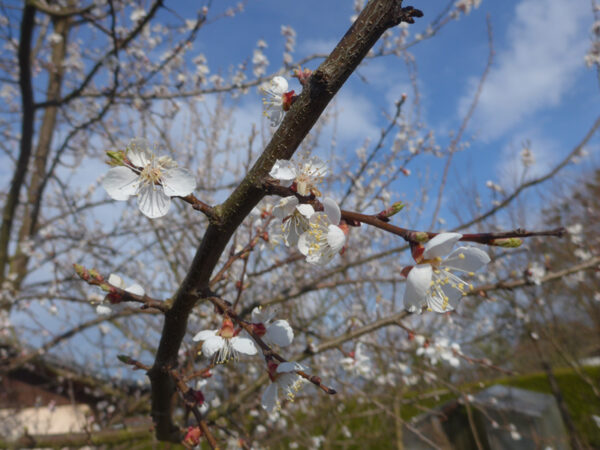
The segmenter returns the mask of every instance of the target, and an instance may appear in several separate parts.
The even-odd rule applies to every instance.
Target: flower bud
[[[74,269],[77,275],[81,278],[86,281],[89,280],[90,275],[85,267],[79,264],[73,264]]]
[[[427,232],[415,232],[412,237],[414,241],[421,243],[427,242],[429,240],[429,236]]]
[[[108,164],[112,166],[120,166],[124,165],[125,155],[124,151],[118,150],[120,151],[107,151],[106,153],[109,158]]]
[[[121,355],[117,355],[117,359],[122,362],[126,364],[131,364],[132,359],[127,355],[119,354]]]
[[[500,238],[498,239],[493,239],[490,244],[490,245],[497,246],[505,248],[515,248],[520,247],[522,243],[522,239],[518,238]]]

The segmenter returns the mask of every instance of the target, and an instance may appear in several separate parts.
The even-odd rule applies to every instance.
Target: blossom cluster
[[[144,139],[132,139],[124,152],[108,152],[112,164],[116,166],[111,168],[103,180],[102,185],[112,199],[119,200],[126,200],[133,195],[138,197],[138,207],[143,214],[152,219],[161,217],[167,214],[170,208],[171,197],[180,196],[184,197],[192,193],[196,186],[196,180],[189,171],[177,167],[177,163],[167,156],[157,157],[151,152],[148,142]]]
[[[272,217],[277,219],[285,246],[296,248],[305,258],[307,263],[320,266],[329,263],[346,245],[348,226],[336,201],[322,194],[320,186],[328,172],[326,164],[316,156],[308,156],[298,160],[276,160],[269,174],[269,183],[276,182],[283,190],[283,196],[272,209]],[[224,313],[220,328],[199,331],[193,338],[201,347],[200,354],[211,359],[211,364],[222,364],[239,359],[240,355],[255,356],[262,349],[265,358],[267,374],[271,382],[262,395],[261,404],[269,412],[279,411],[283,398],[291,402],[305,381],[307,368],[295,362],[288,362],[270,350],[268,346],[288,347],[294,339],[293,329],[286,320],[274,320],[273,314],[254,308],[250,321],[243,320],[230,313]],[[450,271],[454,270],[464,272],[470,275],[491,260],[486,253],[474,247],[460,247],[451,252],[452,248],[463,236],[458,233],[442,233],[432,237],[410,242],[416,265],[405,267],[402,273],[407,278],[403,305],[409,312],[420,313],[425,309],[441,313],[454,309],[462,296],[472,290],[472,286]],[[139,210],[149,218],[163,217],[168,212],[172,197],[187,197],[195,190],[196,180],[189,171],[180,168],[170,157],[156,157],[144,139],[132,139],[124,152],[107,152],[112,166],[102,183],[108,194],[115,200],[126,200],[131,196],[137,196]],[[293,91],[289,91],[286,78],[276,76],[263,88],[265,112],[273,127],[278,126],[296,98]],[[339,362],[346,373],[379,383],[387,381],[375,376],[373,364],[361,342]],[[429,358],[432,363],[442,360],[457,367],[459,346],[440,338],[434,345],[428,343],[417,350],[417,354]],[[139,296],[145,296],[144,289],[138,285],[127,287],[119,277],[112,274],[108,281],[110,285]],[[261,42],[253,60],[255,70],[262,71],[268,62],[260,51],[265,45]],[[202,392],[197,389],[198,404],[204,411],[208,407]],[[198,429],[189,429],[188,436],[190,443],[199,440]],[[100,315],[112,312],[108,306],[102,304],[96,309]],[[302,85],[310,76],[309,71],[297,76]],[[291,52],[293,33],[286,31],[289,35]]]
[[[405,308],[410,312],[421,312],[424,306],[429,310],[441,313],[455,309],[459,299],[472,289],[471,285],[449,271],[456,270],[472,275],[491,260],[484,251],[474,247],[459,247],[444,259],[442,257],[448,254],[452,248],[463,236],[459,233],[440,233],[413,252],[417,265],[406,267],[403,271],[407,278],[404,300]]]
[[[283,197],[273,210],[273,216],[283,221],[281,227],[285,244],[289,247],[297,246],[298,250],[305,256],[308,263],[318,265],[324,265],[331,261],[344,247],[346,240],[346,234],[340,225],[341,219],[341,210],[334,200],[327,197],[322,200],[323,211],[316,211],[312,205],[301,203],[296,196]],[[291,188],[301,196],[317,196],[321,195],[317,185],[321,182],[327,171],[325,164],[318,157],[313,157],[301,163],[278,159],[270,172],[270,176],[279,181],[280,185]]]

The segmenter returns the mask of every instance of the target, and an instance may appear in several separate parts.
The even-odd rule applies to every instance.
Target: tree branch
[[[177,292],[171,309],[166,313],[164,325],[153,368],[149,372],[152,389],[152,412],[155,423],[157,439],[161,440],[180,441],[180,432],[172,420],[172,398],[176,388],[167,370],[177,366],[177,354],[185,333],[189,313],[199,298],[209,296],[208,287],[211,275],[233,233],[252,209],[263,197],[262,181],[269,172],[277,159],[289,159],[316,122],[330,101],[380,37],[387,29],[403,21],[412,22],[423,13],[411,8],[402,8],[400,0],[371,0],[330,55],[314,73],[260,157],[237,188],[225,202],[215,208],[221,223],[209,225],[184,281]]]

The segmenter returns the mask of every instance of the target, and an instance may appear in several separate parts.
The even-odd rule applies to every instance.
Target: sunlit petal
[[[266,330],[265,339],[281,347],[289,346],[292,342],[294,337],[294,331],[286,320],[278,320],[268,325]]]
[[[407,278],[404,296],[404,308],[412,312],[418,311],[426,302],[426,298],[432,279],[432,267],[428,264],[421,264],[413,267],[409,273]]]
[[[443,256],[450,252],[452,248],[455,244],[463,235],[459,233],[442,233],[437,235],[430,240],[424,244],[424,249],[423,257],[426,259],[430,259]]]
[[[116,200],[127,200],[132,195],[136,194],[139,184],[139,179],[137,174],[129,168],[122,166],[111,168],[102,181],[102,185],[110,197]]]
[[[143,214],[152,219],[161,217],[167,214],[171,203],[170,197],[166,195],[161,187],[153,185],[145,185],[140,191],[138,195],[138,207]]]
[[[473,247],[459,247],[450,254],[443,262],[444,267],[467,272],[474,272],[490,262],[490,259],[487,253],[480,249]]]
[[[196,180],[190,172],[184,169],[175,168],[165,171],[162,181],[163,181],[164,193],[169,196],[180,196],[184,197],[193,192],[196,187]]]

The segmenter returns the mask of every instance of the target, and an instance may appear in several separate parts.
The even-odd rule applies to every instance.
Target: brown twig
[[[206,215],[210,221],[214,223],[218,223],[220,219],[217,213],[214,208],[198,199],[192,194],[184,197],[179,197],[184,201],[190,204],[194,209],[199,211]]]

